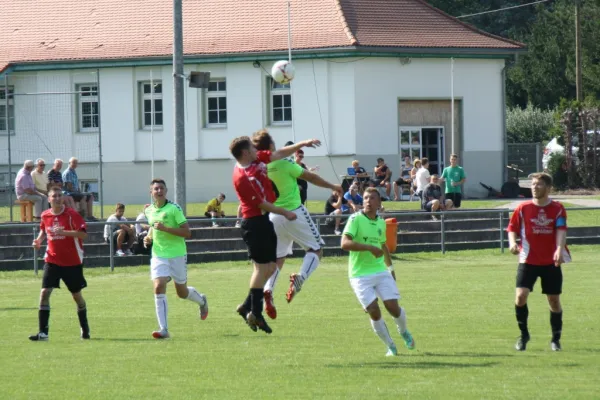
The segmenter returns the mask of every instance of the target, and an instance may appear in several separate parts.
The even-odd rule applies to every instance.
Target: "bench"
[[[32,222],[33,220],[33,209],[34,203],[30,201],[26,200],[16,200],[15,203],[16,204],[20,206],[20,221],[23,222]]]

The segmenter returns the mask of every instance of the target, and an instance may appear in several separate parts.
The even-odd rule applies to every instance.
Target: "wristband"
[[[388,266],[387,268],[390,273],[394,271],[394,269],[393,265]]]

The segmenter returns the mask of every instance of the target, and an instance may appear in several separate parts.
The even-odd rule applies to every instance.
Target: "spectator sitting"
[[[350,213],[350,208],[348,202],[344,196],[339,196],[336,191],[332,191],[332,195],[328,199],[325,205],[325,215],[336,216],[335,221],[335,226],[334,231],[335,235],[341,235],[340,227],[341,221],[340,215]]]
[[[354,160],[353,162],[352,160],[352,168],[354,168],[355,174],[355,182],[358,183],[359,190],[363,190],[365,186],[370,180],[369,174],[366,171],[362,166],[361,168],[358,160]]]
[[[48,208],[47,196],[36,189],[36,187],[31,174],[34,168],[34,164],[32,160],[26,160],[22,169],[17,174],[15,181],[15,191],[18,200],[25,201],[29,201],[34,203],[33,219],[40,220],[41,212],[47,208]]]
[[[225,194],[221,193],[215,198],[214,198],[208,202],[205,208],[205,212],[204,214],[206,218],[211,218],[213,227],[219,227],[219,225],[216,221],[216,218],[222,218],[226,216],[222,210],[222,204],[226,198]]]
[[[78,159],[72,156],[69,161],[69,168],[64,172],[62,177],[64,182],[65,194],[71,196],[75,202],[80,202],[81,209],[85,211],[85,216],[88,221],[94,221],[98,220],[93,216],[93,203],[94,199],[92,193],[81,192],[79,188],[79,183],[77,174],[75,171],[78,165]]]
[[[422,201],[423,209],[429,212],[436,212],[442,210],[448,210],[452,208],[453,204],[450,199],[445,199],[443,192],[439,184],[439,180],[438,175],[433,175],[431,176],[429,184],[425,186],[422,195]],[[437,216],[432,216],[432,219],[437,220]]]
[[[115,255],[118,256],[133,255],[130,249],[131,249],[135,240],[135,235],[132,226],[124,223],[122,224],[112,226],[113,232],[111,237],[111,225],[106,223],[104,230],[104,238],[106,243],[110,243],[109,240],[112,240],[117,249]],[[125,222],[128,220],[123,216],[125,209],[125,205],[120,203],[116,203],[115,213],[108,217],[107,222]]]
[[[412,194],[412,185],[411,170],[413,169],[409,156],[405,157],[403,167],[399,178],[393,183],[394,195],[395,195],[394,200],[397,201],[401,199],[401,193],[399,193],[399,189],[400,189],[402,185],[408,185]]]
[[[362,196],[360,196],[357,184],[352,184],[349,189],[349,191],[345,193],[343,197],[347,202],[352,213],[362,210],[363,206],[363,200]]]
[[[417,158],[418,159],[415,159],[413,163],[413,167],[410,173],[411,178],[412,182],[411,193],[411,202],[413,196],[417,191],[417,186],[416,175],[422,164],[421,162],[422,161]]]
[[[45,166],[45,162],[42,158],[38,158],[35,163],[35,169],[31,173],[32,178],[34,182],[36,190],[41,193],[47,196],[49,187],[48,182],[48,177],[44,172]]]
[[[417,172],[416,175],[417,190],[416,194],[423,199],[421,195],[425,187],[429,184],[430,180],[430,174],[428,169],[429,167],[429,160],[425,157],[421,159],[421,166]]]
[[[63,189],[63,182],[61,170],[64,162],[60,159],[55,159],[52,169],[49,170],[47,174],[48,190],[53,186],[57,186]],[[71,208],[76,209],[76,204],[72,197],[63,193],[63,198],[65,206]]]
[[[146,208],[150,206],[150,204],[146,204],[143,208],[142,212],[136,217],[135,232],[136,239],[135,254],[151,254],[151,243],[147,248],[144,244],[144,239],[148,234],[150,227],[147,223],[147,219],[144,212]]]
[[[392,172],[385,163],[384,158],[377,158],[377,165],[374,169],[374,178],[372,182],[372,186],[377,187],[385,187],[387,199],[389,199],[391,190],[391,185],[390,183]],[[385,198],[381,200],[386,200]]]

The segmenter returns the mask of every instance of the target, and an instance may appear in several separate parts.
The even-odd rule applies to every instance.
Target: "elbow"
[[[189,239],[193,236],[192,235],[191,229],[187,229],[185,232],[184,238]]]
[[[351,246],[350,241],[346,240],[348,239],[343,238],[341,242],[341,249],[345,251],[349,251]]]

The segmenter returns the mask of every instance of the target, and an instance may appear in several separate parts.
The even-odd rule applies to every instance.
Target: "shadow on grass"
[[[513,357],[516,355],[512,354],[500,354],[478,353],[473,352],[461,353],[439,353],[425,352],[421,352],[416,354],[411,354],[411,357],[419,356],[436,357],[466,357],[473,358],[471,357],[490,358],[494,358]]]
[[[0,308],[0,312],[3,311],[23,311],[28,310],[26,311],[33,310],[38,310],[38,307],[9,307],[5,308]]]
[[[153,338],[102,338],[92,337],[91,341],[105,341],[126,342],[138,342],[155,341],[159,341]]]
[[[357,364],[358,363],[342,364],[330,364],[325,366],[329,368],[337,368],[341,369],[348,368],[366,368],[389,369],[407,368],[416,369],[429,369],[452,368],[474,368],[491,367],[499,364],[498,362],[474,363],[457,363],[445,362],[429,361],[409,362],[411,363],[394,362],[391,359],[390,362],[375,362],[369,363],[369,362]]]

